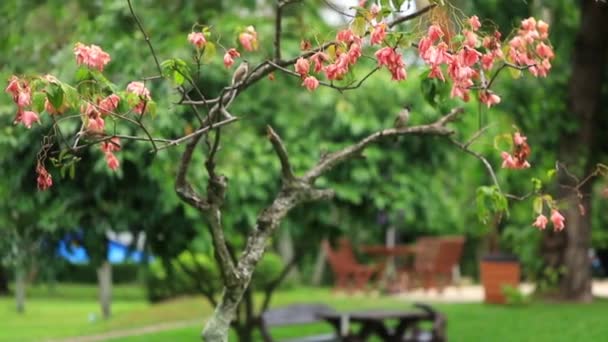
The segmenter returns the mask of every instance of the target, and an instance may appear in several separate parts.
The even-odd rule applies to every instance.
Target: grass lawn
[[[59,298],[50,298],[46,290],[35,289],[27,304],[25,316],[19,316],[14,313],[12,299],[0,298],[0,341],[36,341],[54,337],[92,334],[174,321],[195,319],[210,314],[210,308],[201,297],[183,298],[151,306],[137,295],[137,289],[127,287],[115,289],[114,317],[108,321],[88,322],[88,314],[98,311],[95,299],[95,289],[71,285],[58,290],[65,295]],[[434,305],[448,316],[448,336],[451,341],[603,341],[608,335],[608,326],[605,322],[608,306],[608,300],[597,300],[591,304],[555,304],[535,303],[521,307],[492,306],[480,304],[440,304]],[[356,310],[368,308],[408,308],[410,304],[387,297],[376,297],[333,295],[326,289],[299,288],[295,290],[279,292],[272,303],[277,306],[298,302],[324,302],[340,310]],[[202,322],[189,327],[139,336],[116,339],[112,341],[198,341]],[[300,336],[304,334],[330,331],[330,326],[323,324],[301,327],[286,327],[273,330],[273,335],[278,338]],[[68,296],[72,291],[81,295],[76,299]]]

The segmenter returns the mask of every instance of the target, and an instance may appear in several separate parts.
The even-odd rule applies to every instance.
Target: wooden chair
[[[424,237],[417,240],[413,267],[407,267],[400,269],[403,287],[412,288],[415,282],[422,283],[423,288],[427,290],[434,287],[440,292],[453,281],[452,274],[454,268],[459,262],[461,256],[464,243],[464,237],[458,236],[450,236],[446,237]]]
[[[334,287],[336,290],[343,289],[350,290],[354,288],[356,290],[363,290],[374,275],[379,275],[384,265],[365,265],[361,264],[357,261],[353,252],[352,245],[348,239],[340,239],[338,248],[334,250],[326,239],[322,241],[322,246],[335,278],[335,283]]]
[[[270,328],[279,326],[296,325],[303,325],[325,321],[317,316],[321,313],[335,313],[335,310],[323,304],[298,304],[285,307],[268,310],[261,314],[260,323],[260,329],[264,342],[275,342],[270,333]],[[295,339],[290,339],[289,342],[324,342],[339,341],[339,338],[333,333],[320,335],[308,336]]]

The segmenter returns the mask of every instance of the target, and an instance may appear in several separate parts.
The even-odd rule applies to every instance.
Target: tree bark
[[[570,125],[575,122],[578,128],[575,132],[565,132],[561,140],[558,159],[566,165],[568,172],[560,172],[558,179],[560,185],[577,185],[579,181],[567,173],[575,175],[582,179],[591,172],[591,168],[594,162],[592,153],[594,140],[594,126],[597,121],[601,98],[601,91],[605,70],[605,61],[608,45],[608,4],[593,0],[583,0],[581,4],[581,17],[580,28],[576,38],[573,54],[572,69],[568,92],[568,110],[565,116]],[[588,194],[592,184],[591,181],[581,188],[579,193],[568,188],[560,187],[559,196],[564,199],[563,212],[566,219],[566,230],[561,233],[548,233],[544,235],[543,247],[546,265],[564,265],[564,270],[560,285],[560,297],[570,300],[581,301],[591,301],[591,276],[588,252],[590,245],[590,229],[591,225],[590,204],[587,197],[581,200],[581,194]],[[578,207],[580,202],[588,212],[583,216]]]
[[[104,319],[110,318],[111,314],[112,283],[112,272],[111,265],[106,259],[102,264],[97,270],[98,283],[99,289],[99,297],[102,315]]]
[[[8,281],[8,276],[5,268],[0,265],[0,296],[7,295],[9,294]]]
[[[15,267],[15,291],[16,311],[19,313],[24,313],[25,309],[25,303],[26,281],[26,270],[22,267]]]

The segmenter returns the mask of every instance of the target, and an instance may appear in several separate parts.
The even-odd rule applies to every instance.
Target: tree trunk
[[[285,264],[289,263],[294,257],[294,245],[292,236],[289,227],[284,227],[280,232],[280,236],[278,244],[278,250],[281,257]],[[289,272],[286,278],[287,279],[297,280],[299,277],[299,272],[297,266],[298,265],[294,265]]]
[[[26,270],[22,267],[15,267],[15,291],[16,311],[19,313],[24,313],[25,309],[25,303],[26,281]]]
[[[318,252],[314,266],[313,274],[312,278],[311,283],[314,286],[319,286],[321,283],[322,277],[325,269],[326,263],[326,255],[324,250],[319,245]]]
[[[577,126],[577,131],[563,133],[560,145],[558,159],[566,165],[569,172],[575,174],[582,180],[590,171],[590,166],[594,164],[593,155],[594,129],[600,107],[601,91],[605,69],[605,60],[608,47],[608,5],[595,0],[583,0],[581,4],[581,17],[580,28],[576,38],[573,54],[572,69],[568,92],[568,110],[565,117],[571,127],[574,122]],[[543,249],[546,253],[545,262],[549,265],[561,264],[565,267],[560,286],[560,296],[567,300],[588,301],[592,300],[590,264],[588,253],[590,245],[590,235],[591,219],[589,202],[586,198],[581,203],[572,189],[560,187],[560,197],[565,199],[563,208],[566,221],[566,231],[555,234],[548,233],[544,235]],[[558,183],[573,185],[576,181],[564,172],[560,172]],[[589,181],[580,191],[587,194],[592,187]],[[588,212],[583,216],[578,208],[580,202]]]
[[[9,294],[8,281],[8,276],[5,268],[0,265],[0,296],[7,295]]]
[[[111,265],[108,261],[104,261],[101,266],[97,269],[97,273],[99,290],[99,297],[102,314],[103,318],[106,319],[110,318],[111,314],[111,308],[112,286],[112,272]]]

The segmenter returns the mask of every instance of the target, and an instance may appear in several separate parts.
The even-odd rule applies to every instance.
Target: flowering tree
[[[113,60],[100,46],[77,43],[73,51],[79,68],[74,83],[64,82],[51,75],[10,77],[6,90],[18,108],[14,122],[29,128],[38,123],[48,123],[50,127],[35,164],[38,188],[44,191],[53,185],[53,178],[47,167],[51,162],[61,168],[73,168],[82,149],[99,148],[110,170],[120,169],[120,152],[127,140],[148,143],[154,152],[185,144],[175,180],[175,190],[182,200],[202,213],[207,220],[224,286],[223,294],[202,335],[209,341],[227,341],[228,329],[268,240],[290,210],[305,202],[331,199],[334,193],[331,189],[316,187],[316,181],[335,167],[361,156],[370,145],[399,136],[428,135],[444,137],[463,151],[476,157],[483,163],[494,184],[480,192],[481,203],[480,218],[487,220],[491,211],[502,212],[507,210],[507,195],[502,192],[491,163],[482,155],[469,148],[486,130],[482,128],[464,143],[453,138],[455,128],[447,126],[465,113],[461,107],[453,108],[435,122],[409,127],[402,122],[394,128],[380,129],[344,148],[324,154],[315,165],[299,173],[294,172],[286,145],[273,127],[267,126],[267,136],[281,165],[281,187],[272,202],[260,212],[243,250],[238,257],[229,250],[224,233],[222,213],[229,180],[216,168],[222,140],[234,138],[222,132],[223,128],[238,121],[243,115],[232,112],[231,105],[242,93],[265,78],[274,79],[276,73],[283,73],[300,79],[302,87],[315,96],[314,91],[322,85],[340,91],[357,91],[364,82],[382,69],[386,69],[394,82],[407,81],[407,67],[403,53],[412,49],[429,68],[428,78],[451,84],[450,97],[468,101],[474,98],[489,108],[500,103],[502,99],[492,88],[499,76],[506,69],[515,74],[528,73],[536,77],[547,77],[554,54],[548,39],[549,26],[541,20],[527,19],[505,40],[490,22],[482,22],[477,16],[465,17],[438,15],[449,13],[449,6],[436,3],[407,12],[404,1],[383,1],[379,4],[362,1],[355,7],[349,24],[338,31],[333,40],[301,41],[299,54],[284,58],[282,16],[286,8],[302,1],[282,0],[275,3],[275,28],[273,37],[262,37],[252,25],[239,29],[236,45],[224,39],[212,27],[197,24],[185,38],[193,47],[193,64],[177,58],[159,61],[151,40],[129,2],[129,6],[154,59],[158,75],[132,81],[120,88],[103,75],[104,67]],[[199,126],[177,137],[157,137],[150,127],[158,110],[146,83],[160,80],[170,80],[181,95],[179,104],[188,107]],[[255,56],[262,40],[272,39],[272,55],[254,66],[243,60],[235,70],[233,76],[217,94],[198,87],[201,68],[214,57],[218,48],[224,51],[222,61],[225,68],[232,68],[247,55]],[[510,169],[529,168],[530,148],[523,133],[517,130],[503,136],[502,167]],[[537,216],[534,225],[544,230],[549,221],[547,212],[556,231],[566,226],[555,199],[541,191],[540,184],[534,191]],[[209,178],[205,195],[188,180],[195,148],[200,144],[207,145],[204,166]],[[371,59],[376,63],[358,80],[354,79],[354,70],[366,67],[363,61]],[[137,134],[126,134],[134,128]],[[407,26],[416,20],[417,26]]]

